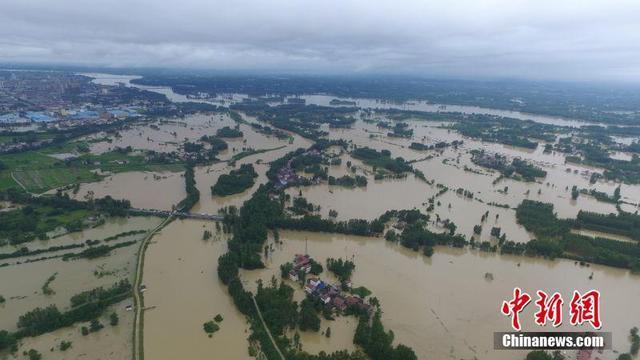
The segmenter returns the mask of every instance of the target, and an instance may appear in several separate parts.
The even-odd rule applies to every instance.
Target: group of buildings
[[[329,307],[335,308],[341,311],[345,311],[349,307],[354,307],[362,309],[368,312],[372,311],[372,307],[361,298],[354,295],[344,293],[341,286],[330,284],[322,280],[316,276],[307,276],[305,281],[304,290],[308,296],[319,300],[324,304]],[[300,281],[298,274],[302,271],[307,275],[311,270],[312,259],[307,255],[296,254],[294,258],[292,270],[289,273],[289,278],[294,281]],[[346,288],[351,288],[351,283],[344,284]]]
[[[299,181],[304,179],[296,174],[295,170],[292,166],[293,159],[288,159],[286,166],[279,169],[277,174],[278,182],[276,185],[277,188],[285,188],[289,185],[293,184]],[[312,149],[305,152],[299,156],[306,156],[308,155],[319,156],[322,154],[316,149]]]
[[[311,277],[306,279],[304,289],[308,296],[318,299],[327,306],[334,307],[340,311],[344,311],[349,307],[355,307],[370,312],[372,309],[371,305],[365,303],[363,299],[354,295],[343,293],[341,287],[327,283],[316,277]]]
[[[100,107],[86,108],[64,109],[45,111],[30,111],[12,112],[0,115],[0,124],[17,124],[40,123],[63,122],[58,125],[64,125],[66,121],[72,122],[66,125],[71,125],[86,121],[106,120],[121,119],[131,117],[136,117],[140,116],[140,108],[134,107],[124,106],[116,108],[104,108]]]

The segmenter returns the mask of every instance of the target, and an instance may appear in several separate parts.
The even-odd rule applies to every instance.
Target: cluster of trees
[[[299,171],[312,165],[318,165],[322,163],[323,159],[321,155],[317,154],[310,153],[308,154],[304,154],[296,157],[292,159],[291,164],[292,168]]]
[[[608,193],[596,190],[597,189],[580,189],[575,185],[571,188],[572,200],[576,200],[580,194],[584,194],[589,195],[593,197],[599,201],[609,203],[616,204],[621,200],[620,185],[615,189],[613,195],[609,195]],[[595,175],[598,173],[592,173],[592,180]],[[592,183],[596,183],[593,180]]]
[[[301,218],[296,219],[287,217],[279,218],[275,224],[279,228],[293,230],[299,230],[319,232],[339,233],[346,234],[364,236],[371,236],[380,235],[384,230],[384,223],[378,220],[369,221],[362,219],[351,219],[347,221],[340,221],[336,222],[324,219],[317,215],[306,215]]]
[[[261,283],[258,284],[258,288],[256,294],[255,299],[262,313],[264,319],[273,335],[279,336],[284,334],[286,329],[295,327],[298,319],[298,304],[293,299],[294,289],[282,282],[277,285],[275,279],[269,286],[265,286]]]
[[[255,184],[255,178],[259,176],[254,169],[253,164],[243,164],[237,169],[232,170],[227,174],[220,175],[215,185],[211,187],[212,195],[225,196],[240,193],[251,187]]]
[[[407,224],[413,224],[419,222],[425,222],[429,220],[429,216],[422,213],[417,209],[404,209],[402,210],[388,210],[380,216],[378,220],[381,222],[386,223],[393,219],[395,219],[399,222]]]
[[[315,211],[316,209],[316,205],[315,207],[313,203],[307,201],[307,199],[303,197],[295,197],[293,200],[292,206],[288,208],[291,211],[295,214],[297,215],[301,215],[311,213]]]
[[[544,203],[526,199],[516,208],[516,220],[529,231],[541,238],[557,238],[565,234],[569,231],[569,223],[558,219],[553,210],[553,204]]]
[[[547,172],[540,168],[530,164],[522,159],[514,158],[511,165],[513,168],[514,172],[522,176],[525,181],[533,181],[537,178],[542,178],[547,176]]]
[[[606,148],[611,146],[608,136],[606,141],[599,138],[594,134],[587,134],[588,141],[577,143],[564,143],[559,150],[573,154],[566,157],[566,162],[581,163],[606,169],[603,173],[604,178],[611,180],[617,180],[632,184],[636,184],[640,183],[640,158],[636,155],[629,161],[611,158]]]
[[[123,280],[106,289],[101,287],[75,295],[71,299],[71,308],[63,313],[54,304],[44,308],[36,308],[20,316],[17,325],[18,330],[14,333],[10,333],[6,331],[0,331],[0,350],[14,346],[17,340],[30,336],[35,336],[69,326],[77,322],[87,321],[97,318],[111,305],[121,301],[131,295],[131,286],[127,280]]]
[[[183,144],[183,148],[186,153],[197,153],[203,150],[204,149],[204,145],[200,143],[188,142],[188,141]]]
[[[555,142],[556,134],[559,130],[556,126],[538,123],[531,121],[522,121],[516,119],[484,114],[466,114],[462,117],[462,114],[452,116],[458,120],[464,119],[464,121],[458,121],[451,127],[463,135],[489,142],[494,142],[503,144],[531,149],[536,149],[539,143],[529,140],[530,138],[542,140],[548,142]]]
[[[338,178],[331,176],[328,177],[328,185],[336,185],[346,187],[367,187],[367,179],[365,176],[357,175],[353,176],[345,175]]]
[[[634,272],[640,272],[640,247],[636,244],[602,238],[595,238],[568,233],[564,236],[563,240],[564,250],[571,256],[577,256],[579,260],[587,261],[616,267],[629,268]]]
[[[287,139],[291,136],[290,135],[283,131],[275,129],[269,126],[260,124],[258,123],[250,123],[250,126],[258,132],[268,135],[273,135],[282,140],[283,139]]]
[[[433,246],[438,245],[445,245],[457,247],[464,247],[467,243],[466,238],[462,235],[458,234],[454,234],[455,230],[452,231],[453,227],[449,229],[449,232],[437,233],[431,231],[423,227],[422,223],[415,223],[405,227],[399,237],[400,242],[403,246],[417,251],[422,247],[425,254],[429,256],[433,253]]]
[[[105,245],[91,246],[78,253],[72,253],[64,254],[62,258],[65,261],[72,259],[85,258],[89,259],[93,259],[109,255],[112,250],[132,245],[136,243],[136,240],[121,242],[114,245]]]
[[[282,216],[282,205],[279,201],[271,200],[268,194],[268,188],[262,184],[250,199],[245,202],[238,212],[226,214],[224,222],[227,227],[232,230],[233,236],[229,242],[229,251],[234,253],[234,257],[238,262],[238,266],[248,269],[261,268],[264,266],[260,258],[260,254],[267,237],[267,233],[268,229],[273,227]]]
[[[392,127],[392,131],[387,134],[387,136],[392,137],[396,137],[409,138],[413,136],[413,129],[409,128],[409,124],[402,122],[397,122],[393,128]]]
[[[627,236],[635,240],[640,241],[640,215],[625,212],[617,214],[609,214],[607,215],[580,210],[574,223],[575,226],[579,228],[584,228],[597,231]]]
[[[327,269],[336,275],[337,278],[343,283],[349,280],[352,274],[355,269],[355,265],[352,261],[348,260],[344,260],[341,258],[336,259],[328,258],[327,261]]]
[[[526,253],[532,255],[540,255],[553,257],[560,256],[617,267],[628,268],[635,272],[640,272],[640,248],[636,244],[597,237],[595,238],[574,234],[569,231],[571,224],[596,230],[626,235],[634,237],[639,216],[632,214],[624,213],[617,215],[604,215],[581,211],[575,221],[558,219],[553,212],[553,205],[525,199],[516,209],[517,222],[536,235],[537,239],[529,241],[525,246],[512,244],[508,242],[502,247],[502,251],[514,253]]]
[[[186,168],[184,176],[185,180],[185,189],[187,194],[185,198],[179,202],[178,207],[181,211],[188,211],[198,202],[200,197],[200,193],[196,186],[194,168],[194,164],[188,164]]]
[[[220,328],[220,327],[217,323],[212,320],[210,321],[208,321],[203,324],[203,330],[210,336],[214,333],[218,331]]]
[[[235,110],[240,110],[252,116],[256,116],[260,120],[266,122],[277,128],[296,133],[306,138],[313,140],[318,140],[328,133],[320,129],[321,125],[326,124],[334,128],[346,128],[351,126],[356,121],[351,115],[357,111],[357,108],[351,107],[339,107],[341,108],[312,105],[305,105],[303,101],[297,102],[291,102],[276,106],[271,106],[264,102],[255,101],[248,103],[243,103],[232,105],[231,108]]]
[[[361,147],[353,150],[351,154],[353,157],[361,160],[365,163],[371,166],[387,170],[397,174],[405,172],[410,172],[413,170],[410,164],[407,163],[402,157],[392,158],[390,151],[386,150],[377,151],[377,150],[366,147]]]
[[[130,202],[126,200],[115,200],[109,196],[84,202],[71,199],[65,194],[57,193],[51,196],[41,196],[37,197],[10,189],[0,194],[0,199],[24,205],[21,209],[0,212],[0,247],[6,241],[14,245],[31,241],[37,238],[47,239],[46,233],[60,227],[64,227],[69,231],[79,231],[83,226],[82,219],[92,215],[104,214],[111,216],[122,216],[126,215],[130,206]]]
[[[546,171],[523,160],[518,158],[515,158],[509,163],[506,157],[499,154],[490,155],[485,153],[484,150],[472,150],[472,162],[477,165],[497,170],[505,177],[511,177],[520,180],[520,179],[531,182],[538,178],[546,177],[547,173]]]
[[[33,250],[29,250],[25,245],[19,249],[9,253],[0,254],[0,260],[5,260],[5,259],[21,257],[38,255],[43,253],[74,249],[84,247],[86,244],[79,244],[55,245],[47,248],[37,249]]]
[[[224,138],[236,138],[243,137],[243,132],[238,129],[240,128],[232,128],[228,126],[225,126],[225,127],[218,129],[216,133],[216,136]]]
[[[421,151],[437,149],[441,149],[452,146],[456,148],[464,142],[460,140],[455,140],[449,143],[447,142],[438,142],[434,144],[425,144],[414,142],[413,141],[409,147],[409,148],[415,150]]]
[[[385,330],[381,320],[381,312],[378,310],[371,320],[371,324],[369,324],[369,318],[364,316],[360,318],[354,337],[354,343],[361,346],[369,357],[373,360],[417,360],[417,357],[412,349],[404,345],[400,344],[395,347],[392,345],[394,338],[393,332]]]
[[[303,169],[305,173],[309,173],[313,175],[313,179],[317,179],[326,180],[328,179],[328,167],[324,167],[319,164],[315,164],[306,167]]]
[[[308,297],[301,301],[300,308],[300,312],[298,325],[301,331],[311,331],[318,332],[320,329],[320,325],[321,323],[320,318],[317,313],[322,310],[323,305],[318,301]]]
[[[131,285],[127,279],[118,282],[107,288],[100,287],[90,290],[82,292],[73,296],[70,300],[72,307],[76,307],[86,303],[95,302],[103,302],[119,296],[123,294],[128,294],[131,290]]]
[[[228,145],[227,142],[222,139],[218,137],[214,136],[203,135],[200,139],[200,140],[209,144],[210,144],[211,148],[217,152],[222,151],[228,149]]]

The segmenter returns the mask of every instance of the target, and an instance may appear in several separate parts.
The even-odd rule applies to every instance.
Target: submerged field
[[[0,171],[0,189],[20,187],[37,194],[61,188],[73,199],[89,201],[107,196],[129,200],[133,208],[172,211],[190,193],[185,188],[185,161],[166,163],[148,162],[152,155],[185,153],[185,143],[201,152],[210,150],[226,134],[226,148],[215,151],[215,158],[195,164],[192,174],[200,197],[189,211],[195,214],[233,213],[267,184],[278,189],[271,194],[291,221],[320,217],[334,224],[360,218],[371,223],[390,210],[413,210],[425,217],[420,223],[427,231],[466,239],[464,245],[415,246],[383,236],[391,231],[401,235],[411,221],[389,220],[380,232],[365,235],[269,229],[266,248],[255,252],[265,268],[239,270],[242,287],[256,294],[260,285],[282,277],[280,266],[305,252],[325,267],[329,258],[342,258],[354,261],[353,285],[366,287],[380,303],[382,324],[394,334],[393,344],[406,344],[421,359],[523,359],[525,352],[493,351],[492,332],[509,330],[509,320],[500,314],[499,307],[517,285],[533,294],[540,289],[570,297],[573,290],[599,289],[602,294],[603,330],[614,333],[614,350],[598,356],[611,360],[630,348],[625,335],[640,321],[634,305],[640,278],[626,263],[617,268],[555,256],[528,256],[503,253],[498,248],[508,241],[518,247],[540,238],[540,231],[518,218],[518,207],[527,200],[553,205],[549,220],[563,225],[585,211],[597,214],[635,213],[640,203],[640,185],[604,177],[604,169],[586,161],[572,162],[560,150],[561,136],[552,141],[540,140],[538,146],[517,146],[460,134],[446,118],[434,122],[411,116],[398,120],[389,114],[358,110],[336,126],[305,127],[303,122],[280,123],[285,136],[264,129],[260,114],[199,113],[179,118],[136,123],[118,132],[117,138],[105,133],[92,134],[60,147],[4,157],[8,170]],[[144,286],[143,347],[147,359],[197,358],[211,356],[229,359],[260,358],[260,352],[247,317],[241,313],[217,273],[219,256],[228,252],[232,230],[212,221],[176,219],[154,236],[146,249],[142,282]],[[142,232],[156,227],[163,219],[140,217],[113,217],[102,225],[43,241],[34,240],[26,245],[32,250],[99,240],[130,231],[140,231],[117,239],[115,243],[132,243],[114,250],[105,258],[65,260],[59,257],[27,263],[28,257],[8,261],[0,270],[0,293],[7,301],[0,305],[0,329],[15,331],[19,314],[52,304],[64,309],[74,294],[123,279],[133,280]],[[49,358],[124,358],[131,357],[133,313],[123,309],[133,301],[129,298],[112,305],[99,319],[106,327],[83,337],[80,323],[22,341],[18,354],[33,347]],[[282,335],[309,353],[363,350],[352,341],[359,322],[355,316],[337,316],[333,321],[323,317],[318,332],[287,328]],[[257,174],[247,187],[224,197],[211,191],[222,176],[250,163]],[[572,227],[566,232],[633,245],[639,243],[635,233],[613,234],[604,228]],[[322,141],[310,135],[310,131],[325,132],[321,138],[335,141],[334,145],[313,152],[307,149]],[[219,330],[208,336],[202,325],[220,313]],[[306,297],[298,282],[282,280],[294,289],[293,300],[300,304]],[[63,224],[89,215],[71,212],[58,219]],[[88,161],[72,164],[60,159],[70,153]],[[382,108],[384,104],[357,100],[362,107]],[[62,339],[73,344],[65,353],[56,348]],[[120,325],[108,326],[110,313],[117,313]],[[300,148],[306,149],[283,163],[277,161]],[[329,105],[326,97],[306,97],[309,101]],[[335,284],[337,278],[326,270],[320,276]],[[624,153],[616,153],[617,160],[635,161]],[[274,164],[289,169],[273,175]],[[20,249],[6,245],[3,254]],[[524,330],[537,330],[529,320]],[[567,323],[556,330],[574,330]],[[523,316],[533,315],[529,308]]]

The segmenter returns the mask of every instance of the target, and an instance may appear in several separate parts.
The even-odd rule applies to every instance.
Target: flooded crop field
[[[406,345],[421,359],[523,359],[527,352],[493,350],[493,332],[511,331],[509,319],[500,313],[500,307],[517,286],[533,294],[538,290],[560,293],[568,300],[574,291],[600,290],[603,329],[614,334],[613,349],[598,355],[599,359],[614,359],[629,348],[628,330],[640,325],[640,280],[635,263],[625,260],[640,242],[635,228],[607,227],[603,219],[636,217],[640,201],[640,186],[633,179],[633,169],[617,173],[575,151],[585,143],[562,140],[585,135],[579,130],[585,121],[468,106],[446,106],[417,100],[404,103],[317,95],[264,100],[238,94],[188,97],[163,86],[148,87],[129,82],[140,77],[89,74],[97,84],[112,86],[120,84],[165,95],[175,104],[216,104],[217,110],[136,119],[117,129],[84,135],[77,141],[88,146],[81,152],[57,153],[55,167],[72,166],[78,157],[85,167],[91,156],[128,156],[109,161],[125,167],[141,159],[158,167],[158,171],[120,168],[114,173],[95,163],[100,176],[92,182],[81,182],[47,192],[66,204],[90,204],[76,211],[85,216],[78,222],[60,215],[49,202],[20,205],[2,199],[0,212],[38,211],[64,224],[51,229],[44,223],[24,242],[16,232],[0,246],[4,257],[0,262],[0,329],[21,334],[20,314],[54,305],[62,311],[74,311],[72,296],[99,287],[106,289],[126,279],[126,296],[108,304],[95,293],[85,296],[106,306],[97,318],[104,328],[84,331],[90,321],[78,321],[66,326],[20,338],[17,352],[0,354],[0,358],[22,358],[22,352],[33,348],[53,359],[79,358],[92,359],[172,359],[183,358],[264,359],[270,350],[314,354],[367,351],[366,347],[353,341],[365,315],[316,306],[317,331],[301,329],[299,317],[279,330],[263,293],[280,286],[289,298],[278,306],[294,303],[296,309],[313,297],[294,271],[285,271],[289,262],[304,253],[323,267],[317,275],[366,309],[371,324],[379,309],[379,320],[393,336],[389,346]],[[499,123],[491,135],[466,128],[465,117],[482,115],[523,120],[529,126],[549,126],[540,137],[518,135],[519,143],[497,135],[506,125]],[[622,144],[633,144],[637,137],[614,137],[607,144],[612,161],[636,162],[637,154],[619,150]],[[329,258],[351,260],[356,268],[345,280],[328,268]],[[523,312],[523,330],[574,331],[571,324],[541,329],[533,323],[532,305]],[[539,223],[535,214],[523,214],[526,205],[545,207]],[[606,245],[609,257],[584,255]],[[59,350],[62,341],[73,343],[69,349]],[[576,358],[576,351],[565,351],[566,358]],[[104,216],[105,207],[119,215]],[[120,321],[110,326],[113,313]],[[233,270],[224,278],[229,262]]]

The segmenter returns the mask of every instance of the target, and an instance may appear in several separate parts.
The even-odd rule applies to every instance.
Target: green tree
[[[29,360],[40,360],[42,359],[42,355],[36,350],[34,349],[30,349],[27,354]]]
[[[110,324],[111,326],[115,326],[118,325],[119,321],[119,319],[118,315],[114,312],[110,314]]]
[[[305,331],[309,330],[316,332],[320,330],[320,319],[317,312],[315,307],[313,301],[306,297],[301,303],[300,315],[299,320],[299,324],[300,330]]]

